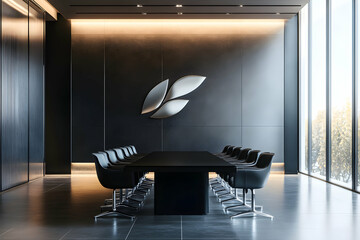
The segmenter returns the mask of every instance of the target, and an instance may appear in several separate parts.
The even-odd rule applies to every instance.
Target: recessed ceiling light
[[[180,15],[184,14],[181,12],[176,13],[179,15]]]
[[[143,7],[143,5],[139,4],[137,4],[138,9],[139,8]]]
[[[180,4],[176,4],[176,8],[177,7],[179,8],[183,6]]]
[[[142,15],[147,15],[147,13],[142,13]]]
[[[240,5],[238,6],[242,8],[243,6],[244,5]]]

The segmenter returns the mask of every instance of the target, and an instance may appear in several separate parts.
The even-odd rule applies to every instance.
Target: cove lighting
[[[72,33],[75,34],[112,34],[129,35],[133,34],[146,35],[192,35],[220,35],[225,34],[232,35],[273,34],[277,34],[283,31],[285,20],[281,19],[71,19]]]
[[[22,3],[26,4],[25,3],[21,1],[21,3],[17,3],[19,2],[18,1],[12,0],[3,0],[3,2],[7,4],[9,6],[16,10],[22,14],[26,16],[28,16],[28,11],[27,7],[21,5],[21,4]]]

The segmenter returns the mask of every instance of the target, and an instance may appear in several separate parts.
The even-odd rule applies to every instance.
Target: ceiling
[[[70,19],[289,19],[301,9],[309,0],[48,0],[65,18]]]

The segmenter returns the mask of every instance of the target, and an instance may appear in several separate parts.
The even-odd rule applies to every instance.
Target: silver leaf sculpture
[[[177,99],[166,102],[158,111],[157,111],[150,117],[160,119],[169,117],[174,115],[178,113],[186,106],[189,101],[189,100],[180,99]]]
[[[160,107],[161,108],[150,117],[153,118],[166,118],[174,115],[181,111],[187,104],[190,100],[182,99],[174,99],[183,96],[193,91],[201,85],[206,78],[207,77],[195,75],[188,75],[190,76],[185,76],[177,80],[172,86],[166,96],[166,92],[168,88],[168,84],[169,80],[165,80],[156,85],[148,94],[145,99],[142,110],[141,114],[152,112]],[[161,106],[162,102],[164,104]]]
[[[183,77],[179,79],[173,84],[168,93],[165,99],[165,101],[166,101],[185,95],[193,91],[199,87],[203,82],[206,78],[207,77],[194,75],[189,75]]]
[[[168,86],[169,79],[165,80],[156,85],[148,94],[145,99],[142,110],[141,114],[143,114],[151,112],[155,110],[160,106],[164,99]]]

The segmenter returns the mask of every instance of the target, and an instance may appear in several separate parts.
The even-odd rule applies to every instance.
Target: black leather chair
[[[95,216],[95,219],[109,215],[113,214],[117,214],[131,218],[131,220],[135,219],[135,216],[124,212],[119,210],[121,203],[117,205],[116,189],[133,188],[137,185],[136,180],[133,174],[125,172],[123,166],[111,166],[105,157],[103,153],[92,153],[95,157],[95,163],[97,176],[100,183],[103,187],[113,190],[112,199],[112,209]]]
[[[215,154],[216,155],[221,156],[222,155],[226,155],[226,153],[228,149],[231,145],[226,145],[223,149],[221,153]]]
[[[228,161],[232,164],[237,165],[235,166],[248,167],[253,166],[256,164],[260,150],[254,150],[248,151],[249,149],[248,147],[244,152],[247,156],[245,160],[246,161],[233,160],[235,161]],[[222,194],[218,194],[219,202],[223,203],[231,201],[238,198],[237,190],[235,188],[232,192],[230,185],[227,192]],[[230,173],[222,175],[224,179],[227,183],[234,175],[235,174],[229,174]],[[230,196],[230,198],[222,199],[225,197],[227,197]]]
[[[267,153],[261,153],[255,165],[253,166],[237,166],[237,168],[235,176],[231,178],[229,182],[230,186],[236,189],[240,188],[244,189],[244,196],[243,203],[237,206],[233,206],[225,208],[226,212],[227,212],[231,209],[238,207],[247,207],[246,202],[246,191],[249,190],[251,191],[251,203],[250,210],[244,211],[246,212],[241,212],[235,215],[231,216],[231,218],[239,217],[252,216],[260,216],[267,217],[273,219],[273,216],[256,210],[255,201],[255,189],[259,189],[264,187],[269,177],[270,173],[271,166],[274,153]]]

